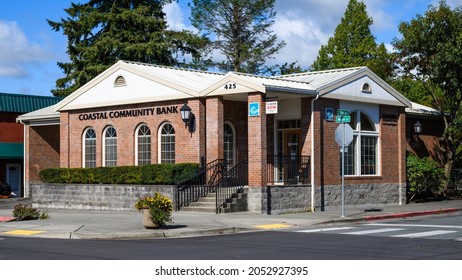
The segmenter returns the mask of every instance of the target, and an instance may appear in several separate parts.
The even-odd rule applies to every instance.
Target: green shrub
[[[433,194],[440,194],[442,190],[445,179],[444,172],[443,168],[439,167],[434,161],[429,158],[424,158],[420,159],[413,154],[409,154],[407,158],[407,173],[408,195],[408,201],[416,199],[424,199],[429,197],[427,196],[433,196]]]
[[[199,166],[194,163],[182,163],[180,164],[160,164],[140,166],[103,167],[91,168],[55,168],[42,170],[39,175],[42,182],[51,183],[62,183],[66,184],[70,183],[87,184],[132,184],[155,185],[173,185],[178,179],[186,174],[193,174]]]
[[[48,219],[49,217],[48,213],[46,212],[42,213],[31,205],[27,204],[18,204],[14,207],[13,214],[13,215],[17,221],[25,220],[42,219]]]

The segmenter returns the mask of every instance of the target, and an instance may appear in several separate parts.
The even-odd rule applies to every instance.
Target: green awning
[[[25,156],[23,156],[24,150],[24,144],[22,143],[0,143],[0,159],[21,159]]]

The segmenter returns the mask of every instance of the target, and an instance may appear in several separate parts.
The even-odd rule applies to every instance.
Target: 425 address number
[[[236,83],[229,83],[225,85],[224,88],[225,89],[227,90],[236,89],[237,85],[236,87]]]

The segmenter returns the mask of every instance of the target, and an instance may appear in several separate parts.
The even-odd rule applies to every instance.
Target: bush
[[[442,190],[445,179],[444,172],[443,168],[439,167],[434,161],[429,158],[424,158],[420,159],[413,154],[409,154],[407,158],[407,173],[408,195],[408,201],[416,199],[424,199],[435,194],[440,194]]]
[[[139,166],[106,167],[88,168],[55,168],[42,170],[39,174],[41,182],[67,184],[71,183],[88,184],[129,184],[152,185],[173,185],[178,179],[186,174],[193,174],[198,169],[199,165],[194,163],[182,163],[180,164],[162,164]]]
[[[17,221],[24,220],[42,219],[46,219],[50,217],[49,216],[47,212],[42,213],[31,205],[25,204],[19,204],[15,206],[13,211],[13,215]]]

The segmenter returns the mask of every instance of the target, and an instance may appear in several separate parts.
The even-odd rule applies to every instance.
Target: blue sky
[[[9,93],[44,95],[51,95],[50,90],[55,87],[55,81],[64,75],[56,63],[67,61],[66,46],[66,37],[60,32],[53,31],[47,23],[47,19],[57,21],[66,16],[64,9],[70,6],[71,1],[65,0],[16,0],[14,1],[3,1],[0,5],[0,92]],[[321,45],[326,43],[328,38],[332,36],[347,6],[348,0],[276,0],[275,9],[277,13],[276,21],[273,28],[279,39],[285,41],[286,45],[269,64],[297,61],[302,67],[307,68],[314,60]],[[430,4],[437,4],[438,0],[364,0],[368,9],[368,13],[373,19],[372,33],[376,36],[377,43],[384,43],[389,47],[392,39],[399,34],[397,28],[399,22],[412,20],[417,14],[423,14]],[[168,23],[172,29],[193,29],[188,22],[189,10],[186,4],[188,0],[180,0],[180,3],[173,3],[165,8]],[[452,8],[462,5],[462,0],[446,0]],[[73,2],[87,2],[83,0],[77,0]]]

